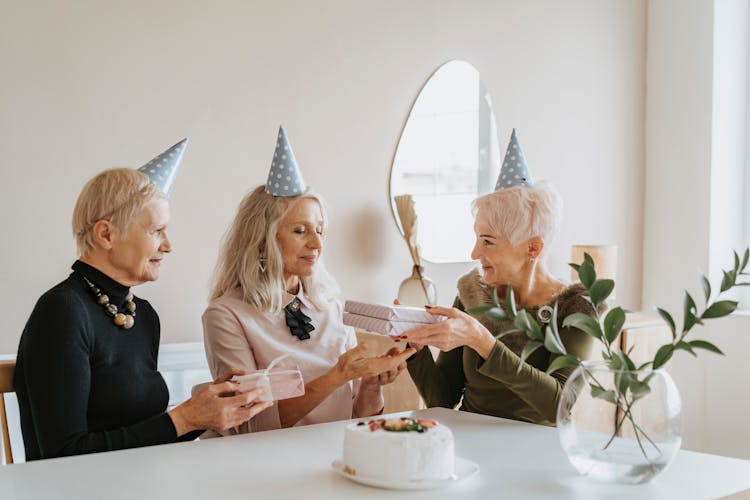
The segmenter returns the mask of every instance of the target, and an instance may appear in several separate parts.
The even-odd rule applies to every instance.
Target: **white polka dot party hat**
[[[138,169],[149,177],[151,181],[160,188],[167,198],[170,196],[178,168],[184,152],[188,140],[186,137]]]
[[[515,129],[513,129],[506,153],[503,162],[495,187],[495,191],[506,188],[521,186],[529,187],[533,186],[533,181],[527,166],[525,157],[522,151],[516,135]]]
[[[290,144],[283,126],[280,126],[275,150],[265,189],[265,192],[273,196],[284,197],[290,197],[299,195],[305,192],[307,189]]]

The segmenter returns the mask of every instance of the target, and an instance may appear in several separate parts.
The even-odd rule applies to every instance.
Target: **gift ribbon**
[[[261,388],[265,389],[265,394],[269,399],[273,399],[270,382],[269,371],[281,361],[291,355],[290,353],[286,353],[279,356],[275,358],[271,361],[267,367],[259,376],[256,383],[256,388]]]

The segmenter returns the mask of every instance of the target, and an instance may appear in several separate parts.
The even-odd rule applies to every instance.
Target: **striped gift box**
[[[345,301],[344,311],[362,316],[385,320],[429,324],[437,322],[445,318],[428,313],[424,308],[396,305],[385,305],[371,304],[349,300]]]
[[[387,320],[345,312],[343,313],[343,324],[365,330],[390,336],[396,336],[415,328],[426,326],[426,323],[422,323],[398,321]]]
[[[443,316],[433,315],[422,308],[396,305],[379,305],[347,300],[345,304],[343,318],[344,324],[373,332],[391,336],[396,336],[410,330],[438,322],[447,319]]]

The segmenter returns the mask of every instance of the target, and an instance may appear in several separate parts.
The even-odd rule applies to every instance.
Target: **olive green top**
[[[547,425],[555,425],[559,397],[563,387],[574,367],[562,368],[549,375],[544,372],[557,355],[541,347],[528,357],[519,370],[520,354],[525,344],[530,341],[524,331],[502,336],[485,360],[470,347],[459,347],[447,352],[440,352],[435,361],[429,349],[423,349],[407,362],[408,369],[420,393],[429,408],[437,406],[453,408],[461,402],[461,410]],[[582,359],[589,358],[592,345],[592,337],[578,329],[561,327],[562,320],[568,315],[578,311],[594,316],[594,307],[588,299],[586,289],[579,283],[565,288],[548,303],[525,309],[541,324],[549,320],[550,307],[558,303],[558,325],[561,339],[568,353]],[[492,304],[492,289],[483,283],[476,269],[459,279],[458,286],[459,293],[454,306],[462,310]],[[512,324],[508,321],[496,322],[477,314],[476,318],[495,336]]]

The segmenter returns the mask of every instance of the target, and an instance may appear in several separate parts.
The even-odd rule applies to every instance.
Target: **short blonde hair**
[[[241,202],[234,220],[223,239],[219,257],[215,270],[210,300],[214,300],[236,288],[240,288],[243,300],[258,310],[264,312],[279,312],[285,306],[284,299],[283,257],[277,239],[279,225],[292,205],[299,199],[312,199],[318,202],[323,218],[323,235],[326,231],[328,223],[324,201],[318,194],[309,191],[294,197],[275,197],[265,192],[265,186],[261,185],[246,195]],[[323,261],[319,260],[312,275],[308,277],[299,277],[306,295],[317,309],[326,310],[339,292],[338,286],[323,265]],[[265,262],[261,262],[261,256],[265,257]],[[261,264],[266,268],[261,272]]]
[[[94,242],[93,225],[100,220],[107,220],[120,230],[127,230],[148,203],[152,200],[163,196],[159,188],[151,182],[147,175],[135,169],[129,168],[113,168],[101,172],[87,182],[79,195],[73,212],[72,227],[79,255],[84,255],[95,248]]]
[[[482,216],[492,231],[508,239],[511,244],[516,245],[535,237],[540,237],[547,243],[551,241],[556,234],[562,219],[562,201],[560,195],[551,183],[544,181],[538,181],[531,187],[520,187],[505,188],[482,196],[474,200],[471,207],[475,217]]]

